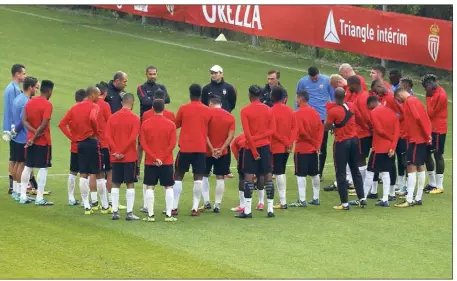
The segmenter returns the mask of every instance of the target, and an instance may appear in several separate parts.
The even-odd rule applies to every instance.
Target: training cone
[[[226,42],[227,40],[223,33],[221,33],[215,40],[215,41],[220,42]]]

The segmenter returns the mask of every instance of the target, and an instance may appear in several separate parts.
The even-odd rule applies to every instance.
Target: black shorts
[[[82,141],[77,144],[78,148],[79,172],[81,174],[99,174],[101,170],[102,166],[102,159],[100,145],[98,140],[89,138]]]
[[[143,184],[149,186],[156,186],[160,180],[160,185],[165,187],[169,187],[174,185],[174,176],[173,165],[163,165],[159,167],[154,165],[145,165],[144,173],[144,177]]]
[[[434,152],[434,153],[442,155],[444,154],[444,150],[446,137],[446,134],[441,134],[432,132],[432,148]]]
[[[18,162],[22,163],[25,162],[25,144],[19,143],[12,141],[10,141],[10,150],[11,148],[10,155],[10,161]]]
[[[388,172],[392,171],[392,168],[395,164],[395,159],[394,157],[390,157],[389,158],[388,153],[375,153],[373,150],[370,154],[369,160],[367,166],[367,170],[376,173],[384,172]]]
[[[206,170],[206,154],[204,153],[187,153],[179,152],[176,158],[175,165],[175,169],[180,172],[184,172],[184,173],[189,171],[190,165],[192,165],[192,170],[193,174],[201,174],[201,175],[205,174]]]
[[[75,153],[71,152],[70,161],[70,172],[79,173],[79,162],[78,153]]]
[[[255,160],[250,149],[245,149],[243,159],[242,165],[242,169],[245,174],[262,175],[267,174],[272,172],[272,154],[269,145],[256,148],[260,156],[260,160]]]
[[[407,155],[407,161],[408,165],[410,165],[421,166],[425,164],[425,162],[427,155],[427,146],[425,143],[419,144],[414,143],[410,143],[408,144]]]
[[[29,167],[30,168],[47,168],[51,167],[52,151],[52,147],[50,146],[42,146],[34,144],[34,145],[27,147],[25,153],[25,166]]]
[[[230,167],[230,154],[226,154],[217,159],[213,157],[206,157],[206,176],[207,174],[208,176],[213,168],[213,174],[217,176],[223,176],[227,175]]]
[[[108,148],[101,148],[102,162],[102,171],[110,171],[112,167],[111,166],[110,153]]]
[[[130,184],[130,183],[134,183],[136,176],[136,162],[130,162],[126,163],[112,163],[112,182],[119,185],[123,183]]]
[[[407,150],[407,139],[400,138],[397,143],[396,152],[396,153],[399,158],[402,154],[406,154]]]
[[[369,156],[372,145],[372,137],[370,136],[371,137],[367,137],[359,139],[358,138],[359,156],[364,159],[365,159]]]
[[[9,144],[9,151],[10,155],[9,157],[9,161],[13,161],[15,160],[11,160],[15,157],[13,156],[14,154],[14,148],[13,148],[14,146],[13,141],[10,141]]]
[[[315,176],[319,173],[318,166],[318,153],[295,153],[294,157],[295,167],[295,175],[299,177],[314,176]]]
[[[276,175],[281,175],[285,174],[287,162],[289,157],[289,153],[279,153],[277,154],[273,154],[273,174]]]

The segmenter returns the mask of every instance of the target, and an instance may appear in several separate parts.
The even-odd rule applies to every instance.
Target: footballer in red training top
[[[375,204],[378,206],[387,207],[389,206],[389,198],[395,197],[395,183],[391,184],[391,180],[390,173],[395,165],[394,157],[396,148],[400,133],[399,122],[396,113],[391,109],[381,104],[377,96],[370,96],[367,101],[368,108],[371,110],[370,116],[373,128],[373,147],[369,158],[366,176],[364,183],[364,190],[366,195],[371,188],[373,183],[374,173],[379,173],[380,176],[383,182],[383,198]]]
[[[273,155],[273,173],[276,177],[276,181],[279,195],[279,204],[275,205],[273,209],[286,209],[287,207],[285,195],[286,189],[286,176],[285,174],[287,162],[297,133],[297,127],[294,113],[292,109],[282,102],[286,93],[283,87],[276,86],[272,88],[271,92],[272,110],[276,125],[275,131],[271,139],[271,151]]]
[[[198,210],[211,209],[211,206],[209,196],[209,183],[208,178],[211,171],[214,167],[213,173],[216,177],[215,199],[214,210],[215,213],[219,213],[222,199],[225,187],[224,177],[227,173],[230,167],[230,160],[229,147],[234,135],[235,127],[235,120],[232,114],[222,108],[222,99],[217,95],[209,94],[209,105],[211,118],[209,122],[208,133],[208,146],[206,154],[206,170],[203,179],[203,192],[204,206]]]
[[[176,127],[174,123],[166,118],[163,114],[164,110],[164,99],[154,99],[152,105],[152,110],[154,114],[142,122],[140,133],[140,142],[146,154],[145,160],[144,179],[143,183],[146,187],[145,196],[146,198],[148,215],[144,220],[150,222],[155,221],[154,214],[154,188],[160,181],[160,185],[165,187],[166,216],[165,221],[169,222],[176,221],[176,218],[171,215],[174,197],[173,190],[174,181],[173,170],[173,150],[176,144]]]
[[[106,139],[110,148],[112,167],[112,176],[113,186],[111,192],[113,213],[112,220],[119,220],[118,206],[119,208],[119,189],[121,184],[124,183],[127,185],[126,197],[127,205],[127,211],[126,220],[137,220],[140,218],[132,214],[133,210],[135,194],[134,185],[136,174],[137,148],[136,146],[140,125],[139,117],[132,112],[134,101],[134,95],[127,93],[122,98],[122,108],[111,116],[108,121],[106,128]]]
[[[208,129],[210,117],[209,108],[201,103],[202,90],[200,85],[196,84],[192,84],[189,88],[190,96],[190,103],[181,106],[177,112],[176,121],[176,127],[181,129],[179,140],[179,151],[175,163],[175,173],[174,198],[173,215],[177,215],[180,194],[182,190],[182,181],[186,172],[188,172],[191,164],[194,177],[192,214],[192,216],[199,216],[198,206],[202,192],[202,181],[205,171]]]
[[[251,103],[245,107],[240,112],[243,130],[246,137],[248,148],[245,150],[243,170],[245,174],[245,193],[246,203],[245,210],[236,217],[241,218],[252,218],[251,208],[252,200],[252,190],[254,189],[253,176],[258,174],[265,176],[265,188],[267,195],[268,208],[267,213],[267,217],[274,217],[273,209],[274,189],[272,178],[272,157],[270,147],[270,140],[276,129],[276,125],[272,110],[267,106],[259,101],[261,93],[261,87],[254,85],[249,88],[249,98]]]
[[[395,93],[395,98],[403,104],[403,110],[405,121],[405,127],[408,140],[407,158],[408,166],[407,192],[406,201],[394,206],[404,208],[422,204],[422,196],[425,183],[425,169],[424,165],[427,157],[427,147],[431,144],[432,138],[432,125],[426,111],[425,107],[417,97],[413,96],[405,90],[401,89],[397,89]],[[417,177],[417,194],[414,202],[413,203],[415,186]]]
[[[438,194],[442,193],[444,189],[443,185],[445,162],[443,157],[447,132],[448,104],[447,95],[444,89],[437,84],[436,76],[432,74],[427,74],[422,79],[422,84],[426,92],[426,96],[427,112],[432,125],[432,144],[429,151],[426,163],[429,176],[429,184],[426,188],[426,192],[433,194]],[[434,158],[435,162],[433,164],[432,153]],[[434,170],[436,164],[436,176]]]
[[[51,167],[51,137],[49,124],[53,109],[52,105],[49,101],[53,91],[54,83],[48,80],[41,81],[40,96],[30,99],[25,106],[24,111],[23,122],[24,126],[28,129],[25,158],[25,167],[21,176],[21,182],[25,183],[29,181],[33,168],[39,169],[38,174],[38,186],[35,204],[39,206],[53,205],[53,203],[46,200],[43,196],[47,175],[47,168]]]

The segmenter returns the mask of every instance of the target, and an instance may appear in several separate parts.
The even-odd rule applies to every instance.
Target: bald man
[[[111,110],[112,114],[116,112],[122,108],[122,97],[124,94],[125,87],[127,86],[128,78],[126,73],[124,72],[118,71],[120,72],[116,72],[113,78],[108,84],[107,90],[107,94],[105,100],[105,101],[109,103]]]
[[[366,82],[363,76],[356,74],[351,65],[347,63],[343,63],[339,68],[339,73],[342,77],[343,78],[347,80],[348,78],[352,76],[355,76],[359,77],[360,80],[362,85],[362,89],[365,91],[367,91],[367,87]]]
[[[340,197],[341,205],[334,206],[334,210],[349,210],[347,183],[346,180],[346,164],[350,168],[358,198],[357,205],[363,208],[367,205],[364,199],[363,183],[361,174],[358,168],[358,142],[355,118],[355,106],[350,103],[346,103],[344,99],[346,91],[343,88],[339,87],[335,89],[335,103],[327,103],[327,117],[325,125],[325,130],[332,130],[335,136],[334,147],[334,154],[335,172],[337,180],[338,190]]]

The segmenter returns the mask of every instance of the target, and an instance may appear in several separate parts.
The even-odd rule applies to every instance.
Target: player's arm
[[[255,143],[251,134],[249,126],[249,121],[244,111],[242,111],[241,114],[241,118],[243,131],[245,135],[246,139],[248,143],[249,148],[251,151],[254,158],[255,159],[256,159],[260,156],[255,146]]]
[[[209,100],[208,87],[206,86],[204,86],[202,90],[201,101],[204,105],[208,106],[209,104]],[[178,129],[178,126],[177,127]]]
[[[286,104],[287,104],[288,98],[288,93],[286,89],[284,87],[284,94],[283,103]]]
[[[110,148],[110,151],[113,153],[111,154],[118,153],[118,151],[116,145],[112,137],[111,128],[113,126],[112,123],[112,119],[110,118],[107,123],[105,133],[105,139],[107,142]]]
[[[236,106],[237,96],[237,90],[232,86],[228,88],[230,89],[229,90],[227,94],[228,95],[227,98],[229,104],[229,108],[231,112]]]
[[[270,120],[269,124],[269,128],[262,133],[258,135],[252,137],[252,139],[254,142],[267,137],[273,137],[276,131],[276,124],[275,119],[271,111],[270,112],[270,117],[269,115]],[[286,142],[285,140],[284,142]]]
[[[16,134],[20,132],[24,129],[24,126],[22,120],[24,113],[25,104],[21,106],[21,108],[20,119],[18,123],[16,124],[15,125],[14,132],[15,130]]]
[[[428,115],[422,116],[419,113],[415,104],[413,103],[409,103],[408,105],[411,112],[414,118],[419,124],[421,126],[419,126],[422,130],[422,132],[426,138],[429,138],[431,135],[431,123]]]
[[[165,99],[164,102],[165,104],[169,104],[171,102],[170,97],[165,86],[163,85],[159,85],[159,89],[160,88],[164,91],[165,95]]]
[[[334,129],[335,116],[334,115],[332,110],[328,110],[328,112],[326,120],[324,127],[324,131],[330,131]]]
[[[298,130],[298,126],[295,114],[292,115],[291,126],[291,132],[288,141],[288,146],[291,148],[297,137]]]
[[[331,83],[327,83],[327,90],[329,97],[330,101],[334,102],[335,98],[334,97],[334,93],[335,89],[329,84]]]
[[[172,112],[171,118],[170,122],[171,120],[175,125],[176,123],[176,117],[174,113]],[[175,127],[176,129],[176,124]]]
[[[71,108],[62,118],[59,123],[58,126],[60,129],[69,140],[72,141],[73,139],[72,133],[71,132],[68,127],[72,119],[71,116]]]
[[[130,148],[136,144],[137,138],[139,133],[140,123],[137,119],[135,123],[134,121],[132,125],[133,127],[131,134],[128,139],[125,145],[126,146],[121,149],[120,150],[120,154],[125,155]]]
[[[141,146],[145,152],[147,156],[151,157],[152,161],[155,162],[156,162],[157,158],[157,156],[152,152],[150,148],[147,144],[146,138],[145,136],[147,132],[146,127],[145,129],[144,125],[141,125],[140,140]]]
[[[27,130],[35,134],[36,134],[36,129],[33,127],[31,125],[28,121],[27,118],[27,113],[25,109],[24,112],[24,113],[22,117],[22,121],[23,125],[27,128]]]
[[[385,131],[383,127],[382,122],[379,117],[381,116],[377,116],[374,114],[372,114],[372,122],[373,128],[376,133],[377,134],[383,138],[387,139],[392,141],[393,135],[392,135]]]
[[[395,118],[392,120],[391,121],[392,123],[393,121],[395,125],[394,129],[393,140],[390,149],[392,149],[394,152],[396,149],[397,145],[400,135],[400,127],[398,118],[394,115]]]
[[[214,150],[214,148],[208,136],[206,139],[206,141],[207,145],[210,151],[213,152]]]
[[[97,136],[98,139],[100,139],[100,134],[98,126],[99,107],[98,106],[94,106],[91,110],[89,114],[90,126],[91,127],[93,131],[95,136]]]
[[[182,111],[181,106],[178,110],[175,121],[176,129],[177,129],[181,128],[182,124],[182,120],[183,116],[182,115]]]
[[[320,122],[319,121],[319,125],[317,133],[317,137],[315,139],[315,146],[317,150],[321,150],[320,149],[322,145],[324,134],[324,125]]]
[[[235,128],[235,122],[234,118],[233,118],[231,126],[229,130],[229,132],[226,139],[223,144],[221,148],[220,147],[221,151],[224,151],[230,144],[234,138]]]
[[[36,139],[42,135],[46,127],[49,123],[51,118],[52,112],[52,105],[49,103],[47,107],[44,110],[42,117],[42,122],[38,128],[37,129],[35,134],[31,140],[31,141],[29,142],[34,143]]]
[[[230,146],[231,150],[232,153],[237,161],[238,161],[239,151],[239,145],[238,145],[236,140],[232,142]]]
[[[145,105],[149,106],[150,104],[152,107],[152,101],[148,95],[144,93],[142,86],[143,85],[139,85],[137,88],[137,94],[141,105]]]
[[[164,155],[171,155],[176,145],[177,140],[176,127],[175,129],[174,125],[170,131],[169,136],[168,145],[165,151],[166,154]],[[163,160],[162,158],[161,160]]]

